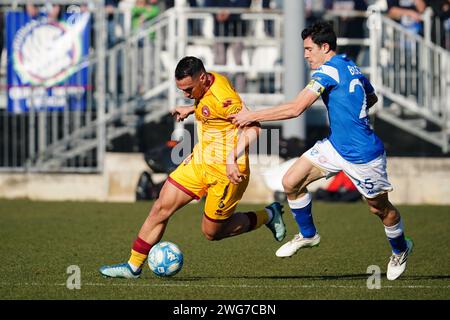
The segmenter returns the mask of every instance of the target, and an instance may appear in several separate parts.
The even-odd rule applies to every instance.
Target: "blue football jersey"
[[[343,55],[336,55],[312,73],[312,79],[308,87],[319,89],[315,91],[321,94],[323,101],[327,108],[330,127],[330,131],[328,139],[340,155],[349,162],[356,163],[366,163],[376,158],[384,153],[384,147],[382,142],[374,133],[369,124],[368,112],[366,95],[374,92],[374,88],[354,63]]]

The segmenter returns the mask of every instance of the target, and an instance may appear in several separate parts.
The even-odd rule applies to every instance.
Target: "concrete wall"
[[[135,200],[135,188],[141,172],[148,169],[142,154],[108,153],[105,158],[105,171],[101,174],[51,174],[23,173],[0,173],[0,197],[7,198],[26,198],[36,200],[76,200],[83,201],[87,200],[96,201],[111,201],[130,202]]]
[[[412,204],[450,204],[450,158],[389,158],[387,167],[388,171],[389,179],[394,188],[389,197],[393,203]]]
[[[16,173],[0,173],[0,198],[26,198],[36,200],[48,200],[109,201],[132,202],[135,198],[135,188],[140,174],[148,168],[141,154],[131,154],[107,153],[104,174],[48,174]],[[450,158],[388,158],[388,170],[389,178],[394,187],[394,191],[390,193],[390,200],[396,204],[445,204],[450,205]],[[282,173],[271,176],[267,174],[279,170],[281,162],[278,157],[252,156],[251,160],[252,173],[249,186],[243,198],[243,202],[254,203],[267,203],[273,201],[273,189],[280,189]],[[318,187],[325,185],[329,182],[323,179],[312,184],[309,190],[313,191]],[[164,179],[165,175],[155,175],[154,180],[159,181]]]

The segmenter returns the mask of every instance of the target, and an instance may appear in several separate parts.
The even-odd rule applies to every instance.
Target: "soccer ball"
[[[160,242],[153,246],[149,252],[148,261],[149,266],[152,271],[158,276],[165,277],[172,276],[179,272],[183,265],[183,254],[177,245],[171,242],[166,241],[164,242]]]

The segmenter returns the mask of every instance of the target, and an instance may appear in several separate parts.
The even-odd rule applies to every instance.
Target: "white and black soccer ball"
[[[151,270],[157,275],[163,277],[173,276],[180,271],[183,265],[183,254],[177,245],[171,242],[166,241],[158,243],[152,247],[149,253],[148,259],[148,263]]]

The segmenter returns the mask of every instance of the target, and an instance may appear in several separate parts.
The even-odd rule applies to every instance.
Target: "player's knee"
[[[218,232],[213,232],[209,230],[202,230],[204,237],[209,241],[217,241],[223,239],[223,236]]]
[[[380,209],[374,206],[370,205],[369,206],[369,210],[371,213],[379,216],[381,213]]]
[[[282,183],[284,191],[286,194],[290,194],[295,192],[297,188],[295,184],[294,184],[292,180],[289,176],[285,175],[282,179]]]
[[[368,205],[369,205],[369,209],[371,213],[376,215],[382,219],[386,218],[391,212],[396,210],[384,196],[381,196],[373,199],[367,199]]]
[[[369,203],[369,211],[377,216],[382,220],[386,218],[389,212],[388,208],[387,208],[383,206],[375,205],[370,205]]]
[[[204,236],[208,241],[216,241],[220,240],[224,238],[222,230],[220,228],[216,228],[212,227],[204,222],[203,221],[201,229]]]

